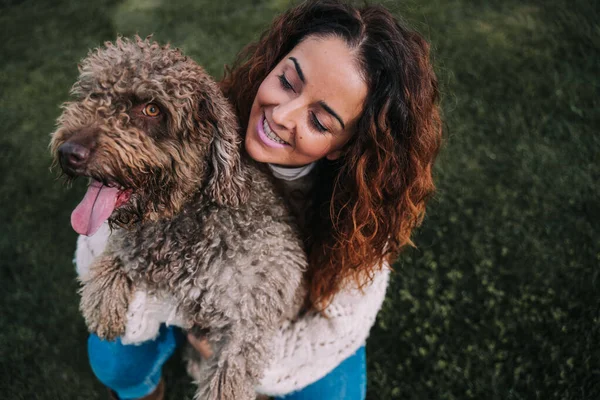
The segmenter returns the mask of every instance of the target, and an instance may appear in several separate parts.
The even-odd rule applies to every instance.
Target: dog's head
[[[84,176],[90,178],[90,185],[84,198],[74,211],[71,218],[74,229],[81,234],[92,235],[106,219],[124,226],[136,221],[156,220],[177,213],[185,202],[201,191],[218,204],[235,206],[247,199],[249,178],[240,160],[240,139],[233,111],[216,84],[203,69],[176,49],[136,37],[133,41],[121,38],[89,53],[79,66],[80,77],[71,90],[75,100],[65,104],[50,145],[55,161],[69,178]]]

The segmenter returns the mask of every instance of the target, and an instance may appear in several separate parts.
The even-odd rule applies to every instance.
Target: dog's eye
[[[150,103],[145,106],[143,110],[143,114],[147,116],[154,117],[158,116],[160,114],[160,110],[158,106],[154,103]]]

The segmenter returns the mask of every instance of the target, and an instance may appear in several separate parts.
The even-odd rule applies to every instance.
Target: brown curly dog
[[[140,288],[155,296],[174,299],[185,326],[204,333],[215,355],[200,363],[197,399],[254,399],[254,389],[270,356],[268,342],[283,318],[297,310],[302,277],[306,262],[302,244],[293,218],[269,175],[242,154],[235,115],[215,83],[202,68],[179,51],[138,38],[134,40],[120,39],[90,53],[80,66],[80,75],[72,90],[75,100],[65,104],[51,142],[51,149],[63,172],[70,178],[81,176],[90,178],[89,190],[70,218],[74,229],[81,234],[92,235],[107,219],[115,229],[103,254],[95,260],[88,275],[82,279],[81,309],[90,330],[103,338],[114,338],[124,333],[128,307],[133,291]]]

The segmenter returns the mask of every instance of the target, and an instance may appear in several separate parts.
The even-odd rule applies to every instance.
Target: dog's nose
[[[61,166],[65,169],[75,171],[85,166],[87,163],[90,153],[89,149],[82,145],[77,143],[70,142],[66,142],[61,145],[58,150]]]

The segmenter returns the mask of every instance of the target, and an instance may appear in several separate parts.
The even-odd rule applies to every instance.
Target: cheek
[[[269,75],[262,83],[259,88],[254,102],[260,105],[268,105],[275,104],[281,101],[281,97],[284,93],[280,86],[279,79],[275,76]]]
[[[254,100],[253,107],[257,106],[258,105],[264,101],[266,94],[265,92],[267,92],[266,87],[266,80],[261,83]]]
[[[328,153],[333,150],[333,141],[325,136],[318,137],[313,133],[305,133],[300,135],[297,142],[297,150],[298,150],[308,156],[318,158],[322,158]]]
[[[306,156],[317,159],[323,158],[331,153],[336,152],[344,148],[350,138],[345,136],[334,136],[328,133],[326,134],[320,134],[308,131],[306,131],[301,134],[297,143],[297,149]]]

